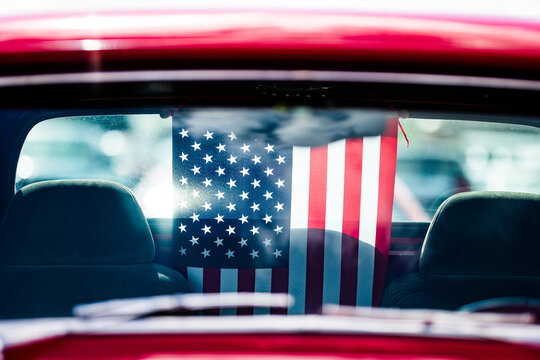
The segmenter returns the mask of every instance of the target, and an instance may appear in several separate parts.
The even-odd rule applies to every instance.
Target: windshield
[[[19,156],[15,188],[22,191],[24,202],[21,209],[41,207],[39,198],[49,193],[56,199],[39,210],[48,212],[38,236],[52,238],[47,248],[33,245],[35,234],[30,228],[16,250],[9,248],[9,265],[26,267],[34,263],[63,272],[62,266],[82,266],[76,275],[66,272],[65,276],[87,276],[95,271],[107,273],[103,265],[122,265],[121,282],[111,281],[90,294],[81,287],[74,295],[46,296],[42,307],[26,312],[30,304],[4,309],[3,317],[69,316],[74,305],[104,300],[176,293],[255,293],[290,294],[295,301],[283,310],[263,306],[209,310],[213,314],[320,314],[324,305],[407,307],[453,310],[487,298],[526,296],[529,286],[525,278],[537,271],[534,264],[496,266],[472,264],[466,259],[451,260],[419,254],[429,225],[438,208],[443,213],[445,200],[457,194],[472,194],[457,219],[441,220],[444,226],[464,227],[459,222],[474,218],[480,224],[488,223],[475,208],[478,200],[503,213],[534,205],[539,188],[537,161],[539,129],[517,124],[464,120],[442,116],[398,117],[396,112],[363,108],[321,109],[306,107],[245,108],[186,107],[126,114],[116,113],[45,118],[29,131]],[[424,286],[423,272],[452,280],[452,276],[488,276],[476,294],[469,291],[475,280],[469,279],[448,299],[433,302],[429,292],[414,299],[399,295],[411,285]],[[501,235],[490,228],[478,229],[478,233],[462,228],[463,250],[472,254],[500,254],[483,243],[464,243],[471,237],[495,241],[521,241],[512,234]],[[118,203],[101,190],[109,187],[113,193],[133,193],[133,204]],[[493,276],[522,284],[517,287],[505,284],[492,294]],[[17,219],[14,225],[4,222],[4,236],[20,230]],[[452,254],[447,241],[440,246],[438,234],[432,245]],[[522,223],[532,210],[521,211],[516,220]],[[78,239],[65,249],[66,233]],[[496,197],[493,205],[483,197]],[[64,228],[64,234],[47,228]],[[138,271],[150,273],[139,278]],[[507,219],[508,227],[517,226]],[[79,253],[75,258],[68,251]]]

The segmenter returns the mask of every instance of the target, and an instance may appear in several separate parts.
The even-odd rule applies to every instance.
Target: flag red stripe
[[[363,139],[346,140],[345,161],[345,174],[344,197],[343,206],[344,210],[343,215],[343,223],[342,232],[352,237],[358,238],[359,234],[360,204],[361,194],[362,172]]]
[[[187,266],[179,266],[175,269],[187,280],[188,277],[187,272]]]
[[[308,204],[308,231],[306,273],[305,313],[313,313],[318,311],[322,303],[323,289],[324,263],[324,235],[326,212],[327,163],[328,145],[310,149],[309,199]]]
[[[271,289],[271,293],[288,293],[288,288],[289,268],[274,268],[272,270]],[[287,309],[281,309],[273,308],[269,310],[271,314],[276,314],[287,315]]]
[[[203,268],[203,293],[220,293],[220,268]],[[208,315],[215,316],[219,315],[219,309],[212,309],[203,311],[203,315]]]
[[[220,292],[220,268],[203,268],[203,293],[216,293]]]
[[[383,294],[386,271],[388,260],[388,252],[391,233],[393,200],[394,194],[395,172],[397,156],[397,118],[381,138],[379,185],[377,219],[376,239],[375,246],[376,246],[374,268],[374,275],[372,299],[372,303],[375,307],[379,305]]]
[[[308,218],[308,228],[313,229],[325,229],[326,207],[327,168],[327,161],[328,147],[326,146],[311,148],[310,155],[309,193]]]
[[[340,292],[340,305],[356,305],[358,258],[359,245],[357,240],[359,235],[360,204],[361,192],[362,162],[363,140],[361,139],[346,140],[345,157],[344,190],[343,209],[342,242]]]
[[[255,288],[255,269],[238,269],[238,281],[237,292],[254,292]],[[236,310],[238,315],[253,315],[253,308],[244,308]]]

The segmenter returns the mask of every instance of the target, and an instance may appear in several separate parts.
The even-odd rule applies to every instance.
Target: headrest
[[[92,180],[59,180],[34,183],[23,188],[14,195],[9,204],[0,228],[0,264],[23,265],[55,265],[128,264],[152,262],[155,254],[153,239],[147,222],[137,202],[131,192],[122,185],[108,181]]]
[[[424,273],[454,275],[487,275],[491,276],[522,275],[540,276],[540,195],[506,192],[469,192],[452,196],[440,206],[428,230],[420,259],[420,271]]]

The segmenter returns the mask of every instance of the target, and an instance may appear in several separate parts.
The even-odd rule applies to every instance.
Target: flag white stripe
[[[202,293],[203,291],[203,268],[195,267],[187,267],[187,272],[188,282],[192,291],[193,292],[198,293]]]
[[[330,303],[339,304],[340,296],[341,262],[343,211],[344,183],[345,161],[345,152],[346,140],[341,140],[328,145],[327,172],[326,207],[325,226],[324,259],[323,288],[323,303]]]
[[[359,242],[357,290],[357,306],[371,306],[373,281],[376,233],[378,202],[381,137],[365,137],[363,141],[362,173],[360,211]]]
[[[237,292],[238,274],[238,269],[234,269],[222,268],[220,271],[220,293],[229,292]],[[220,309],[220,315],[236,315],[236,309]]]
[[[255,282],[254,291],[256,292],[271,293],[272,269],[261,268],[255,270]],[[266,314],[270,314],[270,308],[254,308],[254,315]]]
[[[309,200],[310,151],[308,147],[293,147],[293,154],[291,184],[291,205],[289,267],[289,294],[293,295],[295,299],[294,306],[289,309],[289,314],[303,314],[305,309],[306,271],[307,245],[308,212]]]

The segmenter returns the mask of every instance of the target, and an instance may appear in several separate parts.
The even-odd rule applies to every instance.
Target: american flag
[[[396,153],[395,128],[386,136],[341,140],[322,147],[285,147],[255,139],[241,139],[232,131],[220,133],[211,129],[196,133],[177,121],[173,135],[173,179],[175,186],[175,243],[177,253],[176,266],[186,277],[194,292],[267,292],[292,294],[296,301],[289,314],[315,313],[326,303],[350,305],[371,305],[379,293],[385,269],[390,233]],[[239,309],[237,313],[270,313],[269,309]]]

